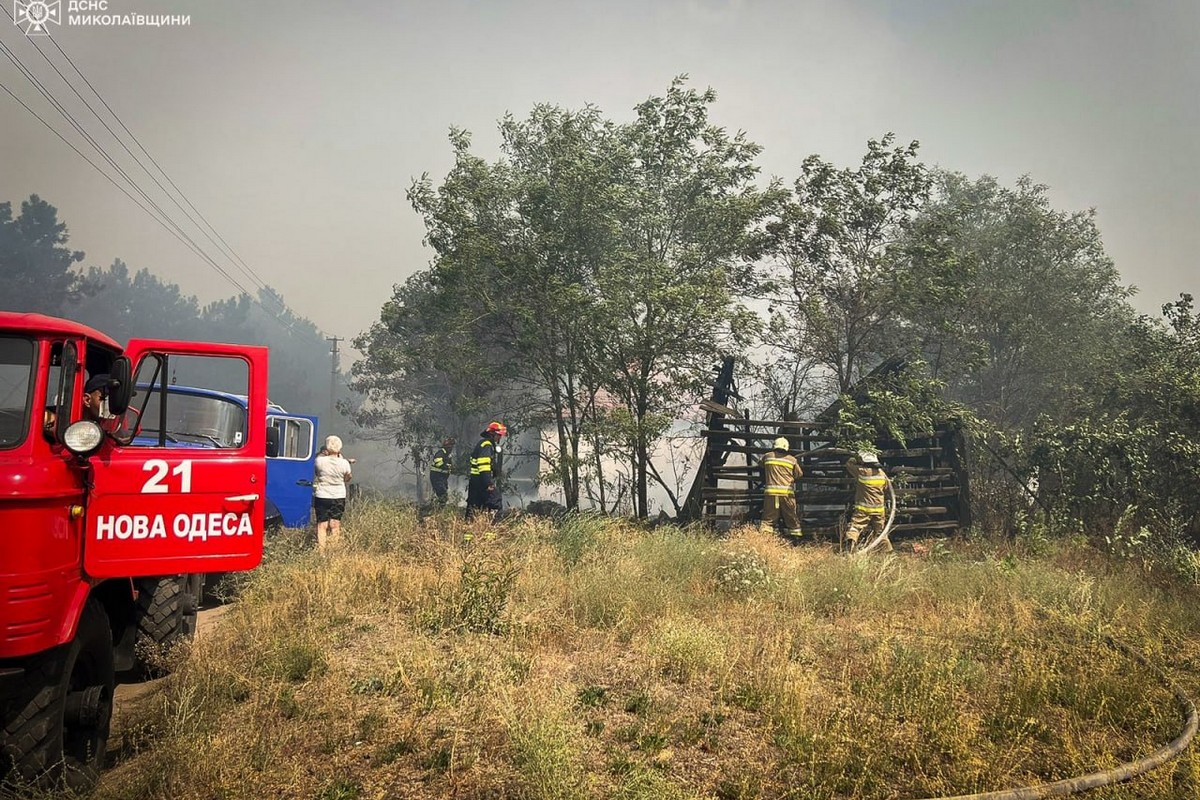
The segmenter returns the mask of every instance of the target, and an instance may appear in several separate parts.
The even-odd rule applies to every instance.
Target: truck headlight
[[[87,420],[80,420],[70,425],[66,430],[63,437],[63,443],[71,452],[77,455],[87,455],[98,449],[103,442],[104,434],[101,428],[97,423]]]

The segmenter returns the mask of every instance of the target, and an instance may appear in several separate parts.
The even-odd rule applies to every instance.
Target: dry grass
[[[795,548],[746,529],[723,541],[675,529],[642,530],[624,523],[580,517],[553,524],[527,519],[490,533],[446,516],[420,522],[403,509],[377,505],[354,510],[343,550],[323,560],[287,538],[274,542],[268,562],[252,576],[215,634],[195,644],[153,700],[123,725],[117,764],[102,780],[100,798],[530,798],[914,798],[1013,787],[1093,771],[1144,755],[1173,738],[1182,724],[1175,703],[1153,674],[1103,643],[1101,634],[1113,634],[1164,666],[1194,696],[1200,693],[1199,613],[1194,590],[1152,587],[1136,575],[1076,547],[1050,548],[1036,559],[971,542],[924,558],[901,554],[847,560],[814,546]],[[1129,785],[1088,796],[1176,799],[1200,795],[1200,759],[1193,748],[1179,760]]]

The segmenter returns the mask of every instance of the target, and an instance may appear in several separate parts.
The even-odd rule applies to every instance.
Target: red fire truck
[[[201,574],[253,569],[262,557],[267,451],[278,442],[267,426],[267,351],[264,347],[135,339],[125,347],[98,331],[70,321],[40,315],[0,312],[0,794],[5,783],[85,790],[95,783],[102,762],[110,723],[115,675],[138,671],[139,640],[165,643],[188,634],[193,625]],[[187,371],[185,380],[195,386],[213,374],[248,397],[246,432],[224,446],[200,448],[166,430],[144,430],[138,423],[147,403],[163,404],[152,417],[167,421],[171,392],[161,390]],[[159,387],[160,391],[134,391],[137,386]]]

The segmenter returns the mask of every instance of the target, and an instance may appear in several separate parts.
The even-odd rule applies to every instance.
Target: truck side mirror
[[[110,368],[110,386],[108,394],[108,405],[109,413],[118,416],[124,414],[128,407],[133,393],[133,386],[131,362],[127,357],[122,356],[117,359]]]
[[[266,447],[266,458],[275,458],[279,456],[280,434],[279,429],[272,425],[267,427],[266,432],[267,436]]]

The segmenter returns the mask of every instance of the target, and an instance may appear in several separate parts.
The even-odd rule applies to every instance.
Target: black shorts
[[[345,509],[345,498],[323,498],[315,497],[314,502],[315,516],[318,523],[341,519]]]

